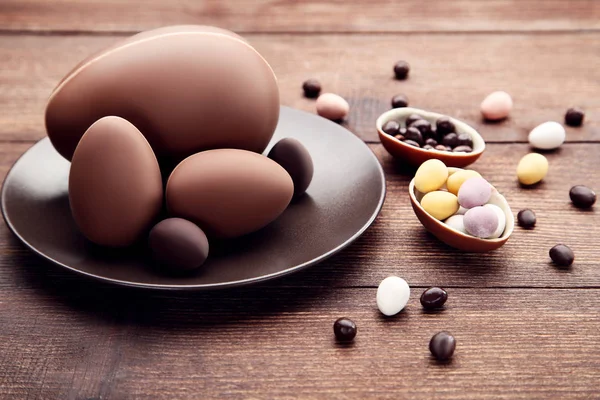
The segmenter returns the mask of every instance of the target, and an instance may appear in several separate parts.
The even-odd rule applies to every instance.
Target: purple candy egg
[[[458,194],[458,201],[460,205],[466,208],[471,208],[484,205],[489,201],[492,193],[492,186],[484,179],[480,177],[474,177],[466,180],[460,187]]]
[[[489,238],[493,236],[498,227],[499,222],[498,215],[493,208],[478,206],[468,210],[463,219],[464,226],[467,232],[472,235],[481,238]]]

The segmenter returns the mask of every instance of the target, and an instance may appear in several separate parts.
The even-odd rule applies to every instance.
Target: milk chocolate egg
[[[69,199],[73,217],[81,232],[91,241],[97,244],[114,247],[121,247],[130,245],[140,238],[150,226],[162,207],[163,194],[160,170],[156,158],[144,136],[130,123],[122,118],[111,116],[100,119],[85,132],[74,153],[69,176]]]
[[[175,271],[190,271],[199,268],[207,259],[209,252],[209,245],[207,237],[201,229],[191,222],[180,218],[169,218],[160,222],[152,228],[149,235],[148,244],[153,258],[158,265],[165,269]]]
[[[226,34],[215,28],[200,28],[196,30],[180,27],[152,33],[143,33],[111,47],[83,63],[66,77],[52,93],[46,109],[46,128],[53,145],[61,155],[70,160],[79,140],[87,128],[99,118],[109,115],[117,115],[131,122],[142,132],[158,156],[182,158],[203,150],[218,148],[235,148],[258,152],[264,151],[276,127],[279,113],[279,97],[276,79],[271,68],[255,49],[233,34]]]
[[[294,188],[290,175],[278,164],[268,158],[256,153],[234,149],[218,149],[203,152],[190,156],[177,166],[169,178],[166,191],[168,212],[172,216],[187,219],[195,223],[209,235],[227,238],[237,237],[257,230],[275,220],[287,207],[292,197]]]
[[[284,138],[275,144],[275,146],[269,151],[268,157],[275,161],[285,169],[290,175],[294,184],[294,196],[299,196],[303,194],[309,186],[313,176],[314,169],[312,159],[307,149],[303,146],[301,142],[293,138]]]

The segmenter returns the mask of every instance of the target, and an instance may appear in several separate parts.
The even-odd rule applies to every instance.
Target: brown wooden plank
[[[600,42],[596,33],[558,34],[471,34],[437,35],[416,34],[354,35],[246,35],[272,65],[279,79],[282,103],[314,113],[314,101],[303,98],[300,87],[305,78],[315,77],[321,80],[325,90],[339,93],[348,99],[352,108],[346,126],[366,141],[378,141],[373,124],[377,117],[389,108],[389,101],[394,94],[402,92],[409,96],[411,105],[444,113],[463,119],[478,129],[488,141],[526,141],[528,131],[538,124],[550,120],[562,121],[566,109],[574,104],[587,110],[586,122],[582,128],[568,128],[568,141],[600,141],[600,100],[596,90],[600,77],[600,69],[595,67],[600,49]],[[3,62],[0,77],[0,139],[18,140],[44,137],[43,113],[46,99],[57,82],[79,61],[89,54],[118,40],[114,37],[49,37],[0,35],[0,58]],[[478,105],[488,93],[497,89],[506,90],[514,96],[515,107],[510,119],[500,124],[486,124],[481,121]],[[407,59],[412,65],[411,78],[403,82],[392,79],[392,65],[398,59]]]
[[[515,213],[524,208],[532,208],[538,215],[538,226],[530,232],[516,227],[513,236],[503,248],[488,254],[466,254],[450,248],[425,232],[415,216],[409,203],[407,189],[412,173],[396,165],[380,145],[370,145],[382,162],[387,176],[387,197],[382,212],[372,227],[352,245],[330,260],[301,273],[272,282],[272,286],[312,287],[316,285],[345,287],[362,286],[374,287],[385,277],[392,274],[403,276],[411,284],[421,286],[438,285],[456,287],[600,287],[600,257],[596,237],[600,237],[600,216],[597,205],[590,211],[581,211],[570,204],[568,192],[573,184],[585,184],[599,191],[600,187],[600,144],[566,144],[557,152],[546,155],[550,162],[550,172],[545,182],[533,189],[520,188],[516,181],[515,170],[520,157],[529,151],[525,144],[491,144],[479,162],[473,165],[505,195]],[[26,285],[29,280],[36,279],[43,269],[48,280],[58,279],[81,280],[76,276],[42,261],[28,251],[13,238],[4,224],[0,224],[0,288]],[[555,268],[549,261],[548,250],[561,241],[571,246],[577,257],[573,267],[567,271]],[[0,173],[4,172],[25,148],[26,144],[4,144],[0,153]]]
[[[310,0],[304,1],[282,0],[208,0],[204,1],[180,0],[166,2],[161,0],[137,0],[131,1],[109,0],[3,0],[0,4],[0,28],[12,30],[49,31],[139,31],[163,25],[180,24],[209,24],[247,32],[291,32],[358,31],[365,32],[448,31],[575,30],[600,28],[600,5],[595,0],[546,0],[542,2],[534,0],[457,0],[451,1],[437,0],[424,3],[419,0],[378,0],[367,2],[360,0],[331,1]]]
[[[407,308],[395,318],[382,318],[375,307],[375,288],[355,289],[316,288],[300,289],[254,288],[196,294],[161,294],[77,283],[46,281],[36,288],[11,286],[0,291],[0,336],[3,350],[0,354],[0,396],[4,399],[157,399],[240,398],[317,399],[327,398],[496,399],[587,399],[597,397],[600,375],[599,290],[451,289],[445,311],[424,314],[417,299],[421,291],[414,288]],[[457,339],[456,355],[450,364],[438,364],[428,355],[428,338],[442,329],[451,332]],[[332,332],[333,321],[342,315],[354,319],[359,333],[352,346],[336,345]]]

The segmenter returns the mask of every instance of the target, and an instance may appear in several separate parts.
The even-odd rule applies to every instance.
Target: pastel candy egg
[[[438,220],[444,220],[457,212],[459,208],[457,197],[453,194],[445,191],[434,191],[426,194],[421,201],[421,205],[425,211]]]
[[[467,208],[460,206],[458,211],[455,213],[459,215],[464,215],[468,210]]]
[[[488,238],[492,237],[498,228],[499,222],[498,216],[494,209],[487,207],[479,206],[470,209],[464,216],[463,220],[466,231],[472,235],[481,238]]]
[[[500,120],[506,118],[509,114],[512,108],[513,104],[511,96],[507,93],[503,91],[497,91],[488,95],[483,101],[480,108],[481,112],[485,119],[490,120]]]
[[[471,170],[461,170],[454,173],[448,177],[447,184],[448,191],[458,196],[458,192],[462,184],[468,179],[475,177],[482,177],[477,171]]]
[[[468,233],[465,228],[464,225],[464,216],[459,214],[457,214],[450,217],[443,222],[453,229],[462,233],[466,234]]]
[[[564,143],[566,135],[565,129],[559,122],[549,121],[535,127],[529,134],[528,139],[531,146],[535,148],[547,150],[555,149],[559,147]]]
[[[474,177],[466,180],[461,186],[458,193],[458,201],[460,205],[466,208],[471,208],[482,205],[488,202],[492,194],[492,186],[484,179],[480,177]]]
[[[415,188],[422,193],[427,193],[441,189],[446,182],[449,174],[448,169],[442,161],[435,159],[430,159],[421,164],[415,175]]]
[[[316,109],[318,114],[323,117],[334,121],[341,120],[346,117],[349,111],[349,105],[345,99],[338,95],[331,93],[324,93],[317,98],[316,103]]]
[[[376,296],[377,305],[379,310],[386,316],[391,316],[400,312],[406,305],[410,296],[410,288],[407,282],[403,279],[396,276],[391,276],[384,279],[379,285]]]
[[[487,204],[482,207],[493,209],[492,210],[497,214],[498,220],[498,226],[496,230],[489,238],[496,239],[494,238],[499,238],[501,236],[505,229],[506,223],[506,217],[504,212],[501,208],[494,204]]]
[[[540,182],[546,176],[549,167],[546,157],[538,153],[529,153],[522,158],[519,163],[517,169],[517,176],[520,183],[526,185],[531,185]]]

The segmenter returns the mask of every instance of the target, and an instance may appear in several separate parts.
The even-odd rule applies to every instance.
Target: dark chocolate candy
[[[313,176],[314,168],[312,159],[308,151],[301,142],[293,138],[285,138],[278,141],[269,152],[268,157],[283,167],[291,177],[294,185],[294,197],[304,194],[306,190],[309,186]]]
[[[181,218],[170,218],[162,221],[155,225],[149,235],[148,244],[153,258],[157,264],[163,268],[175,271],[190,271],[199,268],[207,259],[209,252],[209,244],[206,236],[202,230],[193,223]]]

